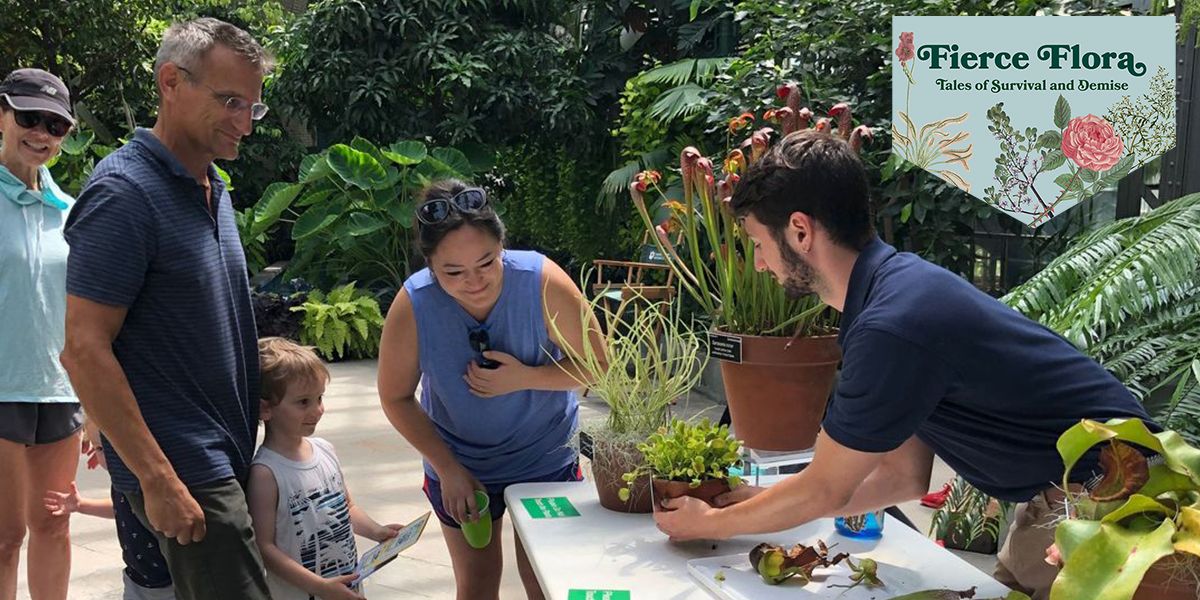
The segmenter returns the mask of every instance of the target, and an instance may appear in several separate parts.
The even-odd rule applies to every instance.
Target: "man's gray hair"
[[[162,43],[157,53],[154,68],[156,78],[163,65],[169,62],[195,73],[204,57],[214,46],[219,45],[227,47],[261,70],[265,76],[274,66],[274,60],[250,34],[232,24],[213,18],[204,17],[171,25],[164,34]]]

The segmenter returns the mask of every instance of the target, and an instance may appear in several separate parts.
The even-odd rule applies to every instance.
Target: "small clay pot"
[[[653,508],[657,511],[662,509],[661,502],[666,499],[688,496],[700,499],[709,505],[713,505],[713,499],[718,495],[730,491],[727,479],[712,479],[703,481],[698,487],[691,487],[690,482],[666,480],[655,478],[651,482],[655,504]]]
[[[627,487],[621,476],[639,466],[636,460],[622,456],[607,456],[602,453],[596,453],[592,462],[593,477],[601,506],[611,511],[629,513],[652,513],[652,503],[649,476],[641,476],[628,486],[631,493],[628,501],[621,500],[619,496],[620,489]]]

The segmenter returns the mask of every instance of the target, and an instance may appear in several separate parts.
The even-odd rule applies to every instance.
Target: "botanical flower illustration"
[[[907,84],[905,110],[898,111],[900,119],[892,125],[893,148],[898,155],[916,166],[929,171],[946,181],[969,193],[972,187],[955,168],[955,162],[966,172],[970,170],[970,160],[973,155],[973,145],[967,142],[970,133],[963,131],[954,132],[950,126],[963,124],[970,114],[965,113],[928,123],[918,128],[913,123],[910,117],[908,97],[915,82],[913,72],[908,63],[913,57],[913,32],[902,32],[896,52],[900,65],[908,80]]]
[[[1062,136],[1061,148],[1064,155],[1082,168],[1098,171],[1106,171],[1116,164],[1122,155],[1124,147],[1121,137],[1116,134],[1112,126],[1105,119],[1089,114],[1089,115],[1072,118]]]

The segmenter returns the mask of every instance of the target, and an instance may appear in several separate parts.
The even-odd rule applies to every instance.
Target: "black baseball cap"
[[[69,90],[60,78],[44,70],[32,68],[13,70],[0,84],[0,94],[13,109],[23,111],[39,111],[52,113],[66,119],[74,126],[75,120],[72,115]]]

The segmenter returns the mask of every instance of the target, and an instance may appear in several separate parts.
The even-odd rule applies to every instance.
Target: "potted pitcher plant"
[[[691,145],[681,152],[678,175],[649,171],[639,173],[629,188],[634,205],[666,261],[677,275],[682,287],[713,322],[710,345],[720,362],[731,419],[739,437],[749,449],[773,451],[805,450],[813,446],[841,356],[836,340],[836,316],[814,295],[791,299],[771,274],[755,271],[754,246],[729,207],[730,200],[742,175],[767,151],[774,138],[812,128],[845,138],[856,152],[873,135],[867,126],[852,127],[850,105],[841,102],[829,110],[830,117],[813,121],[813,111],[801,105],[801,93],[794,83],[779,88],[786,106],[766,111],[761,118],[781,127],[760,127],[736,147],[728,148],[719,164]],[[729,121],[730,140],[758,117],[749,111]],[[670,214],[662,224],[656,223],[653,213],[665,209]]]

